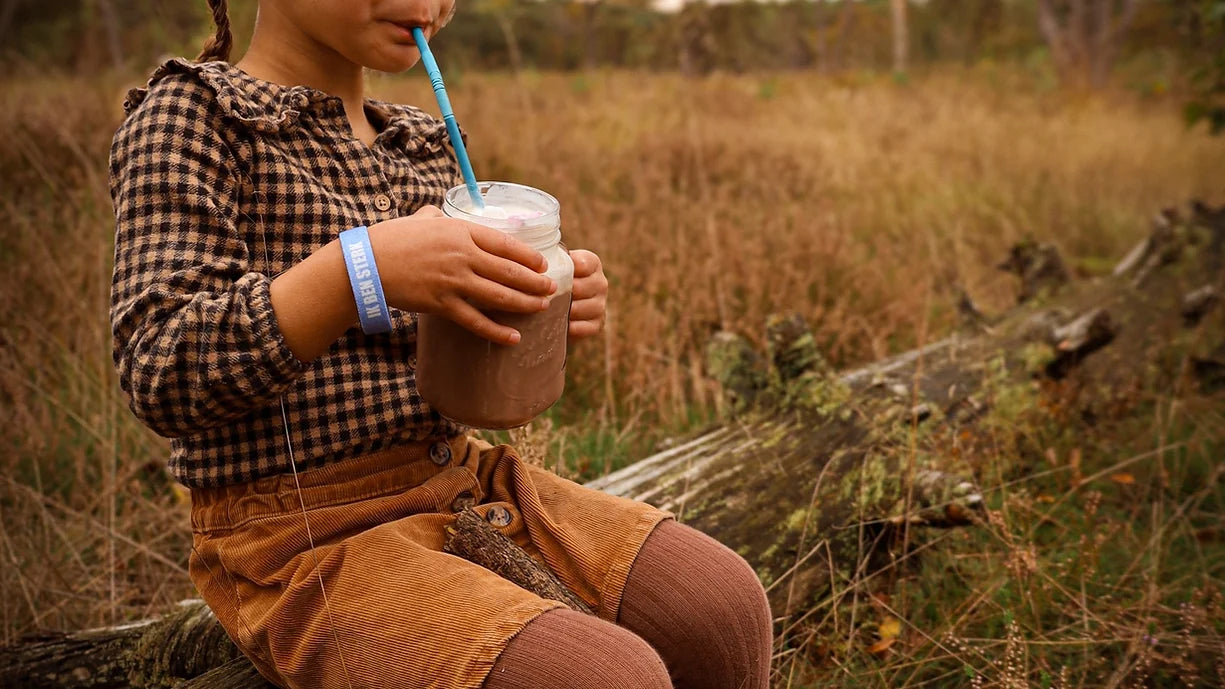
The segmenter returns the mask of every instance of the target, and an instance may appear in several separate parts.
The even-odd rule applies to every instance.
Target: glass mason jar
[[[558,400],[563,390],[569,315],[573,278],[573,264],[561,241],[559,202],[552,195],[528,186],[502,182],[480,182],[479,187],[486,204],[507,209],[509,218],[486,217],[475,213],[466,186],[456,186],[445,193],[443,214],[503,231],[539,251],[548,260],[547,274],[558,286],[546,311],[528,314],[483,309],[488,318],[517,330],[522,336],[516,345],[503,345],[486,340],[442,316],[420,313],[417,343],[416,385],[424,400],[446,418],[474,428],[503,429],[521,426],[537,416]]]

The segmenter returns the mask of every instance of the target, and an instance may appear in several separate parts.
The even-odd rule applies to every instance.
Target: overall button
[[[451,461],[452,455],[451,447],[445,442],[440,441],[432,444],[429,449],[429,456],[432,462],[440,466],[446,465]]]
[[[463,491],[456,497],[451,506],[452,510],[457,513],[475,506],[475,499],[471,492],[467,491]]]
[[[511,523],[512,519],[510,512],[506,508],[499,506],[492,506],[487,513],[487,520],[493,525],[497,527],[503,527]]]
[[[380,211],[387,211],[391,206],[391,200],[386,194],[379,194],[374,198],[375,207]]]

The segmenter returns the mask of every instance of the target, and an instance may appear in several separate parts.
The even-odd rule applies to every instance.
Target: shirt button
[[[459,512],[472,507],[475,505],[475,499],[471,492],[467,491],[463,491],[455,498],[450,508],[455,512]]]
[[[511,523],[512,519],[510,512],[506,508],[499,506],[492,506],[487,513],[487,519],[494,527],[503,527]]]
[[[375,207],[380,211],[387,211],[391,206],[391,200],[386,194],[379,194],[374,198]]]
[[[432,462],[440,466],[448,464],[452,457],[451,449],[447,443],[440,441],[432,444],[429,449],[429,456]]]

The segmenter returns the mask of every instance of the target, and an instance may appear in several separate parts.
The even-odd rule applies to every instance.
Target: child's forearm
[[[338,240],[333,240],[275,278],[270,285],[270,299],[285,343],[299,361],[308,363],[328,349],[335,340],[358,321],[355,302]]]

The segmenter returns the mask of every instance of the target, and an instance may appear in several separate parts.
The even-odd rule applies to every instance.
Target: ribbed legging
[[[566,609],[549,610],[529,622],[501,653],[483,686],[487,689],[768,689],[772,641],[770,610],[762,587],[754,571],[741,557],[712,538],[692,528],[669,520],[660,523],[646,540],[629,573],[616,624]]]

